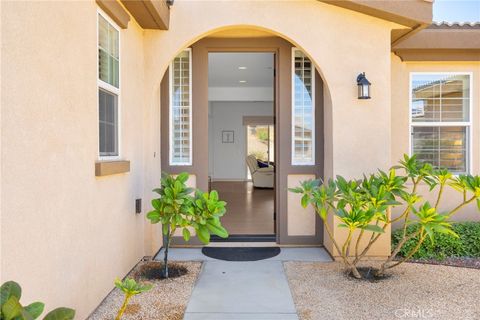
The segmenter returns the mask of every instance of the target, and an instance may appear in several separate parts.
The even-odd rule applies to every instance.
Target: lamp
[[[370,86],[371,84],[365,76],[365,72],[361,73],[357,76],[358,95],[358,99],[370,99]]]

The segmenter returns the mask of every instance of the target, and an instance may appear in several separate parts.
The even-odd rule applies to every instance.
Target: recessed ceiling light
[[[245,70],[248,68],[244,66],[239,66],[238,69],[241,70]]]
[[[245,80],[239,80],[239,83],[247,83],[247,81]]]

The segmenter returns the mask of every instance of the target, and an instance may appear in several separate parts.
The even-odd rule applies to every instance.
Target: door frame
[[[192,68],[193,160],[193,166],[167,166],[162,155],[162,170],[172,173],[178,173],[182,171],[187,171],[196,176],[196,187],[204,190],[208,190],[208,179],[209,167],[208,152],[203,152],[208,144],[208,53],[215,52],[270,52],[274,54],[274,115],[275,137],[275,202],[274,206],[276,215],[275,224],[275,236],[277,244],[296,245],[323,245],[323,221],[315,214],[315,235],[288,235],[288,175],[303,174],[314,174],[318,178],[323,178],[323,83],[316,70],[315,75],[315,101],[322,104],[314,107],[317,111],[315,119],[316,123],[316,162],[314,166],[291,166],[291,160],[291,81],[292,71],[291,50],[294,45],[280,37],[266,37],[264,38],[203,38],[191,45],[192,51]],[[169,114],[168,103],[168,79],[165,86],[164,82],[168,77],[168,70],[162,81],[161,96],[161,111],[162,115],[161,126],[162,154],[168,154],[168,130],[165,126],[164,118],[168,118]],[[201,245],[197,238],[191,239],[189,243],[185,243],[181,237],[174,237],[171,244],[186,245]],[[204,124],[204,126],[195,125],[195,122]],[[285,91],[280,88],[290,88]],[[280,145],[284,146],[281,150]]]
[[[274,137],[276,137],[276,127],[277,109],[277,100],[278,98],[276,94],[279,91],[277,87],[278,83],[276,74],[279,49],[275,47],[259,47],[257,46],[247,47],[214,46],[206,48],[207,56],[207,67],[208,65],[208,55],[211,53],[272,53],[274,58],[273,67],[273,122],[275,133]],[[279,226],[279,221],[277,211],[278,195],[276,191],[279,171],[277,168],[277,164],[276,151],[278,147],[277,143],[277,139],[275,139],[274,144],[275,161],[274,180],[274,210],[273,214],[274,226],[274,231],[272,235],[258,235],[254,234],[238,235],[233,235],[242,239],[242,241],[249,242],[253,242],[263,237],[275,237],[277,243],[279,243],[279,238],[278,234]],[[245,149],[247,152],[247,140],[245,140]],[[245,136],[248,136],[247,129],[245,129]],[[208,85],[208,71],[207,73],[207,87]],[[245,177],[246,179],[248,176],[248,171]],[[261,239],[257,241],[263,242]],[[198,42],[204,41],[202,39]],[[208,101],[208,94],[207,99]]]

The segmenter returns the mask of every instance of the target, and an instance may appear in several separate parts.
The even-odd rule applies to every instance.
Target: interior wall
[[[224,101],[209,102],[209,176],[214,180],[245,180],[247,175],[246,162],[246,126],[243,125],[243,116],[273,116],[273,102],[254,102],[242,101],[240,102]],[[222,143],[222,130],[234,131],[234,143]]]

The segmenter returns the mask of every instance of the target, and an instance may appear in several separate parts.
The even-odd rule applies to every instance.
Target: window
[[[186,49],[176,56],[170,65],[170,77],[169,81],[170,99],[169,113],[170,117],[170,153],[169,157],[170,161],[170,165],[192,165],[192,117],[191,78],[192,74],[191,67],[191,49]]]
[[[469,169],[471,121],[471,74],[465,73],[411,73],[411,93],[410,110],[411,128],[411,153],[417,155],[418,160],[429,163],[435,168],[447,169],[457,174],[468,173]]]
[[[111,24],[99,13],[98,20],[98,45],[99,79],[119,89],[119,31]]]
[[[118,156],[118,127],[117,129],[118,117],[117,96],[102,89],[99,90],[99,130],[100,156]]]
[[[99,132],[99,154],[101,158],[119,157],[119,102],[120,87],[119,74],[119,32],[117,27],[107,18],[98,12],[98,92]]]
[[[292,52],[292,165],[315,165],[315,159],[314,141],[315,134],[315,121],[314,80],[315,70],[311,61],[301,50],[294,48]]]
[[[266,162],[273,164],[275,160],[274,157],[274,125],[262,124],[250,124],[246,126],[247,134],[247,155],[254,155],[257,159],[261,161]],[[251,181],[251,173],[247,165],[247,179]]]

